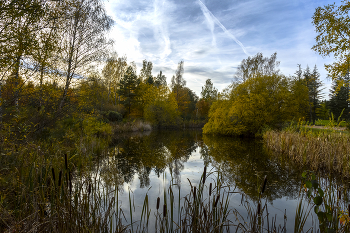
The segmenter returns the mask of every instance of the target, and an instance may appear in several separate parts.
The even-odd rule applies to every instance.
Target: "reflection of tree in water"
[[[204,166],[208,166],[211,162],[210,156],[209,153],[209,149],[207,145],[202,142],[204,141],[200,141],[199,143],[198,141],[198,145],[200,149],[199,148],[199,152],[201,156],[201,158],[204,162]]]
[[[166,146],[170,153],[170,157],[168,160],[168,166],[171,174],[176,183],[180,185],[181,181],[181,175],[180,177],[181,172],[184,168],[184,163],[187,162],[193,151],[195,151],[197,147],[196,139],[198,139],[200,132],[196,131],[178,131],[168,135],[171,136],[167,140],[168,142]]]
[[[294,167],[289,167],[281,164],[275,161],[270,160],[263,148],[262,143],[256,140],[235,138],[228,137],[208,136],[204,135],[203,138],[204,143],[208,146],[209,151],[203,150],[210,155],[212,162],[212,166],[223,173],[225,181],[235,185],[241,190],[248,195],[254,200],[258,200],[258,189],[262,182],[265,175],[267,175],[268,181],[268,185],[265,194],[270,202],[271,201],[283,197],[287,197],[292,198],[297,196],[299,192],[301,176],[302,171]],[[208,156],[203,152],[202,157]]]
[[[149,187],[150,183],[150,180],[149,176],[151,172],[152,169],[149,167],[142,167],[139,172],[140,188]]]
[[[191,154],[197,148],[197,138],[201,138],[201,132],[197,131],[159,131],[143,136],[139,136],[127,137],[117,140],[115,147],[117,147],[119,152],[115,154],[116,162],[116,171],[122,175],[124,181],[129,183],[134,179],[134,175],[137,173],[140,180],[140,184],[141,188],[150,186],[150,181],[149,176],[153,168],[158,177],[165,169],[168,166],[172,176],[177,182],[180,181],[180,174],[184,167],[184,163],[188,160]]]

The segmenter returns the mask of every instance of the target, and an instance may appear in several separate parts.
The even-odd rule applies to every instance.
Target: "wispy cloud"
[[[155,27],[154,28],[154,35],[157,39],[159,34],[159,38],[158,41],[162,44],[163,50],[159,55],[160,59],[164,59],[171,54],[172,50],[171,49],[171,44],[166,24],[162,21],[165,17],[164,11],[165,7],[168,3],[164,0],[162,2],[159,0],[155,0],[153,6],[154,4],[154,14],[153,23]]]
[[[247,51],[243,44],[231,33],[227,30],[225,26],[221,24],[221,23],[208,9],[203,3],[201,0],[198,0],[198,2],[200,6],[203,13],[208,21],[212,21],[211,22],[210,24],[212,25],[215,23],[232,39],[239,45],[247,56],[251,56],[250,55]]]
[[[296,0],[222,0],[218,1],[210,0],[197,0],[193,1],[183,0],[104,0],[108,12],[116,22],[110,36],[115,40],[115,48],[119,55],[127,55],[128,61],[135,61],[140,70],[143,58],[153,62],[153,75],[162,70],[169,82],[180,60],[185,60],[185,77],[188,87],[195,91],[198,95],[207,78],[211,78],[215,86],[221,89],[230,84],[237,67],[243,59],[260,52],[267,56],[275,52],[281,62],[281,72],[287,75],[293,75],[298,65],[313,67],[316,63],[321,73],[321,78],[325,78],[327,73],[322,65],[332,63],[332,58],[324,59],[310,49],[314,43],[315,34],[311,19],[316,7],[328,4],[329,0],[312,0],[308,1]]]

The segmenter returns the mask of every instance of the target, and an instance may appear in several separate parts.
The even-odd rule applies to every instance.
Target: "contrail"
[[[217,25],[232,39],[239,45],[247,56],[251,56],[250,55],[246,50],[246,49],[242,43],[233,35],[223,26],[220,22],[208,9],[203,3],[201,0],[198,0],[198,2],[200,5],[201,9],[203,12],[203,14],[209,14]]]

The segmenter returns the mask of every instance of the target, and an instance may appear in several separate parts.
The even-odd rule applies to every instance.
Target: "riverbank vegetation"
[[[346,177],[350,177],[350,150],[349,152],[350,145],[349,143],[350,135],[342,132],[333,130],[331,131],[315,131],[309,128],[290,127],[282,131],[268,131],[264,133],[263,137],[267,147],[272,150],[274,155],[282,159],[287,159],[302,166],[310,168],[310,170],[332,173]]]

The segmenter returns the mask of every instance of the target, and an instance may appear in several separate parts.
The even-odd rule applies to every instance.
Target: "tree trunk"
[[[20,62],[21,60],[21,53],[17,56],[15,66],[15,85],[14,90],[15,88],[14,97],[15,107],[18,114],[19,110],[19,79]]]

